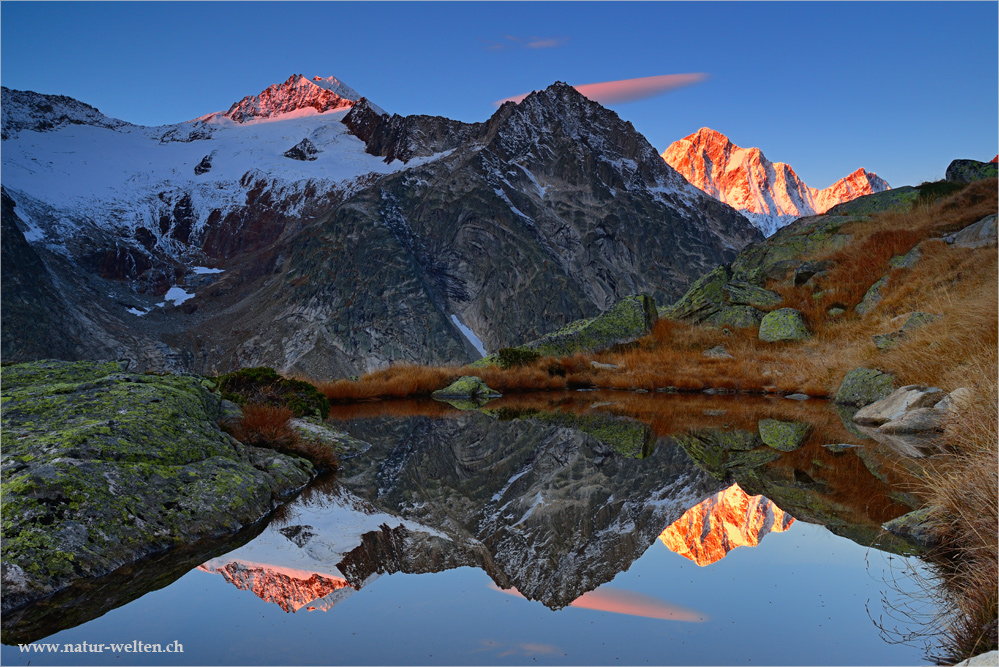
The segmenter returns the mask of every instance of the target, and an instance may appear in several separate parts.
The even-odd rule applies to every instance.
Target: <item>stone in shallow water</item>
[[[883,528],[890,533],[917,547],[924,549],[930,548],[936,544],[936,540],[929,526],[930,512],[928,508],[921,508],[896,518],[883,524]]]
[[[875,369],[857,368],[847,373],[840,386],[833,402],[842,405],[866,406],[889,395],[895,388],[895,380],[893,376]]]
[[[502,395],[492,389],[480,378],[476,376],[462,376],[447,387],[436,391],[432,393],[432,397],[436,399],[468,399],[498,397]]]
[[[896,390],[886,397],[870,404],[860,410],[854,415],[853,420],[858,423],[868,425],[880,425],[898,419],[908,412],[920,408],[931,408],[944,398],[945,394],[938,388],[919,385],[907,385]]]

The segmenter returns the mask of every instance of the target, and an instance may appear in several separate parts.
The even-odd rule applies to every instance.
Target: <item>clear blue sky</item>
[[[726,134],[739,146],[759,146],[770,160],[788,162],[809,185],[823,188],[862,165],[898,186],[941,177],[951,158],[991,159],[999,150],[997,131],[999,2],[575,3],[403,3],[177,2],[51,3],[3,1],[0,5],[0,81],[7,87],[70,96],[95,106],[108,115],[148,126],[176,122],[221,109],[293,74],[336,76],[392,113],[441,115],[468,121],[485,120],[494,110],[494,101],[564,80],[573,85],[688,72],[709,73],[705,81],[644,100],[610,105],[662,151],[670,143],[706,125]]]

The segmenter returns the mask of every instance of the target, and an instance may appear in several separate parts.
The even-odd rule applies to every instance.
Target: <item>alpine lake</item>
[[[920,622],[934,612],[924,589],[928,575],[913,546],[883,530],[881,525],[918,507],[910,493],[922,445],[872,440],[827,401],[718,395],[647,394],[590,390],[507,396],[479,406],[426,401],[389,401],[334,407],[329,422],[352,436],[338,473],[316,480],[296,498],[236,535],[159,553],[4,615],[1,656],[4,665],[91,664],[609,665],[855,665],[930,664]],[[101,652],[25,652],[17,645],[30,643],[103,646]],[[182,646],[182,652],[137,651],[137,646]]]

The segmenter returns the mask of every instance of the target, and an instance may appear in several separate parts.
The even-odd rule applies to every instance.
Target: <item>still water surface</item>
[[[868,548],[882,521],[908,511],[890,451],[847,430],[834,410],[824,403],[699,397],[641,396],[602,392],[490,403],[487,413],[454,410],[438,404],[371,405],[334,414],[340,426],[363,443],[335,480],[320,484],[235,541],[177,554],[52,600],[45,609],[4,621],[3,664],[240,664],[833,664],[926,664],[923,647],[886,643],[875,622],[906,604],[918,588],[904,573],[919,566],[894,543]],[[184,653],[22,653],[15,644],[33,640],[50,644],[181,643]],[[906,632],[910,627],[893,619],[884,624]],[[737,481],[749,495],[730,491]],[[672,525],[672,538],[659,538]]]

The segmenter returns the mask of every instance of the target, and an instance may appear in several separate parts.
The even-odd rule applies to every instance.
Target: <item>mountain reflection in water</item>
[[[507,396],[470,412],[432,401],[383,402],[333,407],[331,422],[371,446],[344,463],[337,477],[314,486],[274,513],[268,524],[224,551],[206,549],[198,567],[289,613],[350,608],[352,596],[387,573],[432,574],[469,566],[485,572],[496,589],[539,602],[553,611],[568,607],[688,622],[706,621],[707,615],[637,591],[605,586],[630,567],[658,540],[700,565],[716,561],[736,546],[755,545],[764,534],[784,530],[795,520],[823,526],[862,545],[904,553],[908,546],[882,533],[881,523],[909,511],[913,503],[904,492],[908,474],[889,450],[853,431],[827,402],[721,396],[685,396],[596,391]],[[92,586],[78,586],[43,604],[21,608],[3,618],[4,640],[32,641],[89,620],[164,584],[162,570],[147,585],[130,574],[127,581],[137,594],[95,597]]]
[[[703,615],[653,600],[628,599],[600,587],[626,569],[658,538],[669,548],[702,566],[716,562],[736,546],[755,546],[767,532],[784,532],[798,516],[869,546],[879,537],[881,522],[910,510],[887,483],[902,473],[885,465],[876,448],[821,446],[859,442],[827,403],[703,396],[647,396],[618,392],[568,392],[506,397],[475,411],[460,411],[435,402],[382,402],[334,408],[335,419],[350,435],[372,445],[364,454],[344,462],[335,490],[295,502],[255,541],[202,567],[288,610],[330,608],[383,573],[433,573],[468,565],[486,571],[496,588],[538,601],[555,610],[571,606],[612,611],[679,620],[699,620]],[[889,537],[881,536],[882,548],[905,550]]]
[[[659,538],[670,550],[693,561],[699,566],[706,566],[719,561],[733,549],[746,546],[755,547],[766,534],[784,532],[794,523],[794,518],[763,496],[749,496],[736,483],[686,511],[682,517],[665,529]]]

